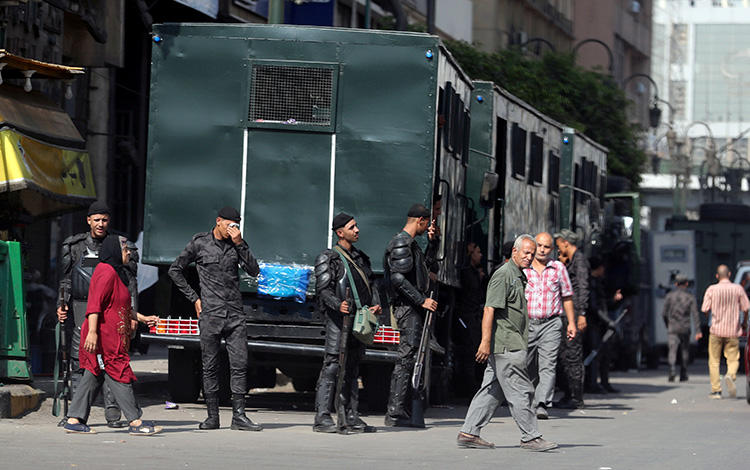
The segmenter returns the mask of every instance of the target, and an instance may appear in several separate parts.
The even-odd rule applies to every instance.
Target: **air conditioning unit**
[[[641,3],[637,0],[632,0],[630,6],[630,12],[635,15],[639,14],[641,10]]]
[[[514,45],[520,45],[526,43],[528,39],[528,34],[524,31],[517,31],[512,34],[512,40]]]

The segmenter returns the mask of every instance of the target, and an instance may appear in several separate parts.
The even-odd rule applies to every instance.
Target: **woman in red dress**
[[[152,435],[161,431],[161,427],[141,420],[142,411],[135,400],[132,385],[136,378],[130,366],[129,348],[132,329],[131,320],[137,320],[154,326],[159,318],[155,316],[145,316],[132,311],[130,294],[127,288],[128,276],[125,266],[129,256],[124,237],[109,235],[103,241],[99,256],[100,261],[93,272],[88,295],[87,321],[82,324],[81,338],[85,338],[80,347],[79,360],[84,373],[70,406],[65,431],[72,433],[94,433],[86,423],[92,403],[100,387],[106,381],[123,413],[130,423],[129,432],[135,435]]]

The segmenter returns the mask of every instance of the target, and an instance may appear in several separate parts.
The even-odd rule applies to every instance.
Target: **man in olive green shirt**
[[[482,322],[482,339],[476,355],[477,362],[487,362],[482,385],[473,398],[468,410],[465,422],[457,438],[457,446],[468,448],[494,448],[494,444],[484,440],[479,436],[481,429],[489,423],[503,398],[508,402],[510,413],[522,433],[520,448],[536,451],[545,451],[556,448],[557,444],[543,440],[537,426],[536,414],[531,405],[535,390],[527,374],[526,356],[528,337],[528,318],[525,295],[526,277],[521,270],[530,266],[536,249],[536,242],[531,235],[521,235],[516,239],[510,260],[494,273],[489,283]]]

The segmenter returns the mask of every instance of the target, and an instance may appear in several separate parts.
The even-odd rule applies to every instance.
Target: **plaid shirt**
[[[527,276],[528,282],[525,291],[525,296],[527,300],[527,307],[529,318],[542,319],[563,314],[562,298],[572,296],[573,292],[571,282],[567,270],[563,264],[556,260],[550,260],[545,267],[540,275],[533,267],[525,268],[523,273]]]

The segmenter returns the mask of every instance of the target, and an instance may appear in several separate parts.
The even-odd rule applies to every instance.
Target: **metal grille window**
[[[335,126],[336,68],[331,65],[321,66],[317,64],[294,65],[279,63],[262,63],[252,63],[250,81],[250,94],[248,112],[248,125],[254,127],[290,128],[294,127],[306,130],[333,131]]]

